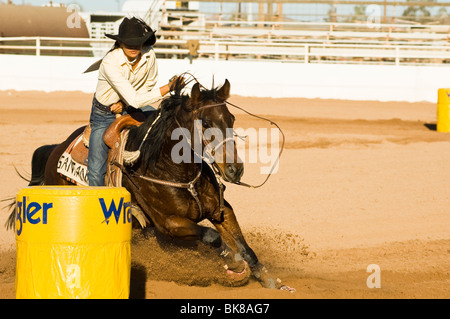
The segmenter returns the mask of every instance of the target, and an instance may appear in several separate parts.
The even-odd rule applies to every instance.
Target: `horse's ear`
[[[191,93],[191,98],[192,102],[194,105],[197,104],[200,98],[200,85],[197,81],[192,88]]]
[[[219,100],[224,101],[225,101],[229,98],[230,94],[230,82],[226,79],[224,84],[218,91],[216,96]]]

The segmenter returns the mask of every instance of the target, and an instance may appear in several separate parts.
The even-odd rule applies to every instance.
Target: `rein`
[[[266,178],[261,184],[257,185],[251,185],[246,183],[240,182],[235,182],[234,184],[251,188],[257,188],[261,187],[267,182],[271,175],[272,175],[273,171],[278,163],[284,149],[285,143],[285,136],[278,124],[271,120],[254,114],[234,104],[227,101],[225,101],[225,103],[242,111],[251,116],[268,122],[272,125],[276,126],[280,132],[282,136],[282,142],[280,150],[278,156],[276,160],[272,166],[270,171]]]
[[[265,180],[261,184],[257,185],[252,185],[247,183],[241,182],[231,182],[234,184],[250,188],[258,188],[263,186],[268,180],[272,174],[275,168],[278,163],[284,149],[285,143],[285,136],[278,124],[271,120],[261,116],[256,115],[228,101],[224,101],[224,103],[215,104],[204,106],[200,108],[193,111],[193,112],[197,113],[199,110],[213,107],[220,106],[227,104],[235,108],[240,110],[253,117],[259,119],[269,122],[272,125],[276,126],[282,135],[282,143],[280,151],[277,158],[275,162],[272,166]],[[205,89],[208,89],[202,85],[195,76],[187,72],[183,74],[186,74],[192,77],[192,80],[199,84],[199,85]],[[241,139],[243,138],[237,135]],[[223,145],[223,141],[220,145]],[[213,80],[214,83],[214,77]]]

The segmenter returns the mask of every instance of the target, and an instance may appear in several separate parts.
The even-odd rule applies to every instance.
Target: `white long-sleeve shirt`
[[[102,104],[108,106],[118,102],[120,100],[136,108],[141,108],[147,105],[150,105],[162,99],[160,89],[156,86],[158,78],[158,68],[155,53],[151,47],[143,48],[141,58],[135,69],[133,70],[121,48],[117,48],[110,52],[104,57],[99,69],[98,82],[95,95],[98,101]]]

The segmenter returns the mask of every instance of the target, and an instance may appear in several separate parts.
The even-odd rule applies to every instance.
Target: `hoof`
[[[275,278],[271,276],[268,271],[262,264],[258,264],[254,269],[252,269],[254,275],[260,282],[263,287],[271,289],[276,289],[284,291],[288,291],[292,293],[296,292],[297,291],[293,288],[282,284],[280,279],[279,278],[273,279]]]
[[[231,270],[226,266],[225,265],[227,281],[229,285],[234,286],[241,286],[247,283],[249,279],[250,275],[250,270],[248,264],[244,260],[244,269],[240,272],[236,272]]]
[[[279,290],[291,292],[289,293],[295,293],[296,291],[296,289],[288,286],[286,285],[281,285],[281,288],[280,286]]]

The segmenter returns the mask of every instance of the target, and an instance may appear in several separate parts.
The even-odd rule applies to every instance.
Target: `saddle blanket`
[[[85,146],[84,135],[83,133],[75,139],[62,154],[57,165],[57,172],[64,178],[71,183],[81,186],[89,186],[87,172],[87,164],[88,148]],[[128,136],[129,130],[125,129],[120,134],[117,142],[109,152],[108,159],[108,163],[116,162],[122,164],[124,149]],[[120,168],[112,164],[108,164],[105,180],[105,185],[109,186],[118,187],[122,187],[122,172]]]
[[[76,161],[72,158],[71,152],[79,143],[83,143],[83,134],[82,134],[74,140],[64,152],[61,156],[58,162],[57,167],[57,172],[67,179],[68,181],[77,185],[88,186],[87,167],[86,163],[80,163]]]

